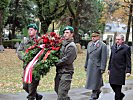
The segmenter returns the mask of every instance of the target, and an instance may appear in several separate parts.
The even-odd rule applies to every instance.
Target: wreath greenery
[[[39,56],[38,60],[34,66],[32,73],[33,78],[36,80],[40,80],[40,78],[47,74],[50,70],[50,68],[54,66],[54,64],[58,61],[60,53],[59,50],[60,52],[60,48],[62,44],[62,40],[56,33],[52,32],[50,34],[46,34],[43,36],[38,40],[37,41],[34,45],[29,47],[26,51],[26,53],[23,59],[24,59],[24,69],[26,69],[26,67],[30,61],[34,58],[41,49],[45,49],[44,50],[43,54]],[[45,46],[42,48],[38,47],[41,45],[43,44]],[[49,50],[50,52],[48,55]]]

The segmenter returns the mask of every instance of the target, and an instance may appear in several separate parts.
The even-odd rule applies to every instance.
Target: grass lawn
[[[14,49],[5,49],[4,53],[0,53],[0,93],[14,93],[24,91],[22,88],[22,75],[23,71],[22,66],[22,61],[20,61],[17,57]],[[72,88],[80,87],[84,87],[85,86],[86,78],[86,72],[84,71],[85,55],[86,50],[83,50],[83,53],[79,54],[78,55],[78,56],[74,63],[75,69],[75,71],[72,83]],[[53,67],[48,74],[41,79],[40,84],[38,88],[39,91],[53,91],[54,85],[55,69],[55,67]],[[108,74],[106,73],[104,73],[104,82],[108,82]],[[132,78],[133,78],[133,77],[129,77]]]

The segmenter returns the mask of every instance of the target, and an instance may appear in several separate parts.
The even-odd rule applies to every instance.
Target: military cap
[[[31,28],[35,28],[33,29],[38,30],[38,28],[36,24],[29,24],[27,28],[27,29]]]
[[[100,36],[100,33],[98,32],[93,32],[92,35],[93,36],[91,37]]]
[[[66,30],[71,30],[69,31],[74,32],[74,28],[70,26],[66,26],[63,30],[63,32]]]

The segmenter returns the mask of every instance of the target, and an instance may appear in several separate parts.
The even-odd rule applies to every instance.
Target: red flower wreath
[[[44,35],[39,39],[37,41],[34,45],[30,47],[26,50],[24,58],[24,62],[26,66],[25,70],[24,75],[23,81],[27,83],[31,83],[32,81],[32,76],[37,80],[39,80],[41,76],[43,76],[47,74],[52,66],[54,66],[54,63],[57,62],[59,55],[58,57],[59,53],[59,50],[61,46],[62,42],[63,39],[58,35],[54,32],[50,32],[48,35],[48,33]],[[36,55],[34,56],[31,55]]]

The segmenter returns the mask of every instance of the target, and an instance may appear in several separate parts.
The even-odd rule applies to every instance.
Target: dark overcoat
[[[103,82],[101,70],[103,70],[104,71],[106,67],[107,57],[107,48],[106,44],[101,41],[100,41],[94,46],[93,47],[93,42],[90,42],[88,45],[87,49],[87,53],[85,65],[85,68],[87,68],[87,77],[86,88],[92,90],[96,90],[100,89],[100,88],[103,84]]]
[[[131,73],[131,51],[129,46],[125,44],[122,44],[117,50],[117,46],[115,45],[113,45],[111,49],[111,53],[110,57],[108,70],[110,71],[109,78],[109,82],[110,84],[123,85],[125,84],[125,74],[127,73]]]

